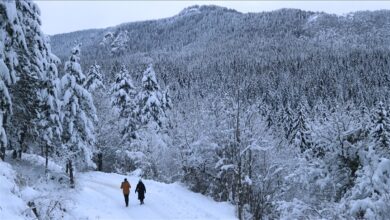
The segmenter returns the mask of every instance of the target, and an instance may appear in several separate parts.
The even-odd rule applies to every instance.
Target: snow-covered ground
[[[16,172],[12,168],[9,164],[5,163],[0,160],[0,219],[23,219],[23,213],[27,208],[27,206],[21,198],[19,194],[18,195],[19,189],[15,181]]]
[[[167,184],[146,180],[143,181],[146,187],[147,191],[144,205],[140,205],[137,196],[134,192],[136,184],[138,181],[138,177],[127,177],[122,175],[97,172],[90,172],[79,175],[79,183],[80,191],[75,198],[75,207],[73,212],[76,216],[88,219],[183,219],[219,219],[224,220],[235,219],[234,207],[226,203],[220,203],[216,202],[211,199],[200,194],[191,192],[184,187],[176,183],[172,184]],[[125,204],[120,185],[124,178],[127,178],[131,185],[131,191],[129,199],[129,207],[125,207]]]
[[[15,219],[37,219],[26,202],[33,201],[37,207],[41,219],[108,219],[112,220],[119,219],[184,219],[219,219],[223,220],[236,219],[234,207],[227,203],[220,203],[200,194],[191,192],[179,183],[167,184],[149,180],[144,180],[147,191],[144,205],[140,205],[134,190],[139,179],[136,175],[132,176],[125,176],[113,173],[92,172],[82,173],[76,173],[76,189],[70,189],[65,181],[62,168],[53,163],[49,164],[50,174],[45,178],[43,166],[44,159],[39,156],[25,154],[21,161],[8,160],[12,165],[0,161],[0,220]],[[124,178],[128,179],[132,186],[129,201],[129,207],[125,207],[124,200],[120,185]]]

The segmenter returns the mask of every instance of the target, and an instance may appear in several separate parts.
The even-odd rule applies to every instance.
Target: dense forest
[[[93,170],[121,173],[137,172],[145,178],[166,182],[182,182],[192,190],[210,196],[218,201],[228,201],[236,206],[238,219],[386,219],[390,214],[390,105],[389,101],[390,73],[390,11],[356,12],[342,16],[291,9],[257,13],[243,13],[216,6],[191,6],[173,17],[157,20],[127,23],[104,29],[86,30],[46,37],[40,29],[39,9],[31,2],[18,0],[14,3],[0,2],[0,111],[0,145],[16,158],[21,157],[24,152],[39,154],[50,160],[54,160],[78,171]]]

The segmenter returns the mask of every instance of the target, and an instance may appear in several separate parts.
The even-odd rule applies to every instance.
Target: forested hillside
[[[243,13],[215,6],[195,6],[185,9],[173,17],[158,20],[128,23],[105,29],[88,30],[56,35],[45,39],[39,28],[39,14],[34,4],[17,1],[14,6],[10,3],[0,4],[1,25],[0,64],[1,74],[0,89],[2,93],[0,129],[1,143],[16,160],[25,152],[41,155],[79,172],[93,169],[124,174],[136,171],[141,177],[167,182],[181,181],[192,190],[212,197],[217,201],[227,201],[235,205],[238,219],[386,219],[390,214],[390,105],[389,101],[390,71],[390,11],[357,12],[342,16],[289,9],[258,13]],[[70,174],[69,185],[76,187]],[[18,12],[16,18],[10,16],[14,10]]]
[[[358,12],[344,16],[340,16],[289,9],[284,9],[271,12],[243,14],[235,11],[213,6],[194,6],[171,18],[158,20],[123,24],[108,29],[83,31],[66,34],[56,35],[51,38],[54,52],[61,58],[65,58],[70,48],[75,41],[83,43],[83,57],[86,67],[99,59],[107,76],[113,77],[110,71],[116,60],[129,66],[135,77],[139,77],[144,67],[140,67],[151,59],[163,83],[170,85],[173,89],[184,90],[201,96],[214,92],[221,93],[216,89],[232,90],[233,65],[250,83],[245,89],[256,97],[270,93],[272,103],[278,104],[287,102],[297,103],[304,95],[311,106],[315,105],[319,99],[325,102],[336,100],[340,102],[350,101],[372,105],[381,96],[386,98],[388,94],[377,94],[386,86],[389,37],[390,11]],[[202,86],[206,84],[210,87],[205,92]],[[223,84],[225,88],[221,88],[219,83]],[[169,73],[169,81],[165,78]],[[297,85],[289,82],[297,82]]]
[[[230,201],[238,207],[238,216],[243,218],[292,217],[307,216],[311,218],[321,218],[385,216],[388,211],[388,190],[386,172],[390,152],[388,126],[389,69],[390,11],[358,12],[342,16],[291,9],[283,9],[271,12],[245,14],[216,6],[194,6],[184,10],[174,17],[151,21],[127,23],[106,29],[82,31],[52,36],[53,51],[60,57],[65,57],[71,42],[83,43],[84,67],[96,62],[101,64],[106,86],[111,84],[120,65],[125,65],[136,86],[141,84],[142,74],[148,65],[152,63],[161,87],[168,89],[173,104],[170,110],[167,145],[169,152],[153,156],[153,149],[141,162],[153,158],[151,162],[158,172],[153,175],[166,181],[180,180],[186,183],[195,191],[210,195],[221,201]],[[110,138],[101,147],[106,150],[106,157],[123,142]],[[130,153],[136,149],[128,144]],[[102,168],[110,170],[119,166],[115,166]],[[129,166],[130,171],[138,166]]]

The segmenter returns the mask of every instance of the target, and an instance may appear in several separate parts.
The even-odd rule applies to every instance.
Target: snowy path
[[[77,194],[75,201],[75,207],[71,212],[79,219],[152,219],[215,219],[225,220],[234,219],[234,207],[226,203],[219,203],[200,194],[191,192],[178,184],[167,184],[145,180],[144,182],[146,186],[147,190],[145,201],[145,205],[140,206],[137,196],[134,192],[138,178],[134,177],[126,177],[132,186],[129,201],[129,207],[125,207],[124,199],[120,187],[121,183],[126,176],[115,174],[110,174],[98,172],[90,172],[78,175],[79,186],[80,190]]]

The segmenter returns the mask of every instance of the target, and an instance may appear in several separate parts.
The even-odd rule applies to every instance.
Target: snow
[[[0,79],[1,79],[6,82],[4,83],[10,84],[11,82],[11,78],[8,68],[4,62],[4,61],[1,57],[0,59]]]
[[[44,157],[32,154],[24,154],[21,160],[9,160],[10,164],[0,161],[0,219],[36,219],[27,203],[31,201],[35,202],[38,212],[43,219],[151,219],[155,220],[162,219],[218,219],[225,220],[236,219],[234,206],[227,202],[216,202],[210,198],[190,191],[179,183],[167,184],[145,179],[143,181],[147,189],[145,204],[141,206],[134,191],[139,179],[140,170],[126,176],[113,173],[94,172],[79,172],[75,173],[76,188],[70,189],[67,182],[59,183],[58,181],[64,178],[63,168],[50,160],[49,165],[49,174],[44,173]],[[126,208],[120,185],[124,178],[128,179],[132,187],[129,200],[129,207]]]
[[[19,189],[15,182],[16,177],[16,173],[9,164],[5,163],[0,160],[0,196],[1,194],[0,203],[0,219],[24,219],[21,214],[28,208],[24,202],[20,197],[19,193]]]
[[[236,219],[235,216],[234,206],[224,203],[220,203],[216,202],[211,199],[200,194],[191,192],[184,187],[177,183],[171,184],[166,184],[144,179],[143,181],[147,189],[145,204],[141,206],[134,191],[140,177],[134,176],[130,177],[112,173],[89,172],[80,175],[78,178],[80,190],[77,194],[75,200],[73,215],[83,219],[152,219],[156,220],[161,219],[219,219],[223,220]],[[120,185],[124,178],[128,179],[131,185],[131,192],[129,198],[129,207],[125,207],[124,199],[120,187]]]
[[[194,5],[184,9],[177,15],[178,17],[183,16],[193,15],[194,14],[201,13],[200,11],[200,7],[198,5]]]
[[[315,14],[313,15],[312,15],[309,17],[307,22],[309,23],[313,22],[317,20],[319,16],[319,14]]]
[[[389,182],[390,178],[390,160],[383,157],[378,165],[378,167],[375,171],[373,175],[372,181],[373,181],[375,188],[375,190],[381,194],[389,194],[390,192]]]
[[[45,158],[33,154],[23,153],[23,160],[30,162],[32,164],[43,167],[45,166]],[[57,164],[50,160],[49,159],[48,165],[48,169],[52,171],[59,172],[59,173],[63,171],[63,168]]]

